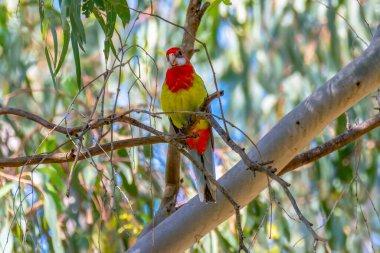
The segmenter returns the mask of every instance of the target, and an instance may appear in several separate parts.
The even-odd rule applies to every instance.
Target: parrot
[[[167,60],[170,65],[167,70],[164,82],[162,85],[161,96],[161,106],[163,112],[186,111],[192,111],[196,112],[204,101],[208,94],[203,81],[201,77],[195,72],[194,68],[187,57],[183,53],[181,48],[174,47],[167,50],[166,55]],[[212,128],[207,119],[201,116],[196,116],[192,126],[187,127],[191,114],[181,113],[168,114],[169,120],[176,132],[191,135],[198,135],[198,137],[185,140],[186,148],[193,159],[203,166],[204,169],[215,179],[215,169],[213,153],[214,147]],[[199,197],[201,202],[216,202],[216,186],[197,168],[193,168],[196,179],[196,184]],[[211,112],[210,105],[206,111]],[[183,132],[185,126],[187,131]]]

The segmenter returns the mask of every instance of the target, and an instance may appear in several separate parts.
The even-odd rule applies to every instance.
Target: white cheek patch
[[[184,58],[176,58],[176,65],[181,66],[186,64],[186,59]]]

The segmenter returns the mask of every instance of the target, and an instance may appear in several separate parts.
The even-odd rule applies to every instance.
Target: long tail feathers
[[[201,202],[216,202],[216,186],[210,182],[204,174],[197,168],[193,165],[193,169],[196,179],[196,183],[199,196]],[[195,149],[190,149],[189,151],[194,160],[202,164],[204,169],[215,179],[215,169],[214,162],[212,141],[210,140],[207,145],[205,152],[201,155]]]

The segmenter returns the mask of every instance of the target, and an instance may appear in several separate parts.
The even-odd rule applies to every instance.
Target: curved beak
[[[169,62],[171,65],[171,66],[175,66],[176,64],[176,56],[172,53],[170,54],[169,54],[167,58]]]

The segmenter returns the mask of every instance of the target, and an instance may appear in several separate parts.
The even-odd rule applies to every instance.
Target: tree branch
[[[193,136],[174,136],[170,138],[164,138],[160,136],[153,136],[149,137],[145,137],[123,140],[115,141],[111,143],[104,144],[89,148],[84,152],[79,153],[78,160],[83,160],[91,156],[96,156],[112,150],[116,150],[124,148],[161,143],[167,143],[171,141],[182,141],[189,138],[193,138]],[[17,167],[27,165],[59,163],[71,162],[75,160],[76,155],[76,151],[73,149],[68,152],[58,153],[53,153],[41,154],[30,156],[19,157],[13,158],[0,158],[0,167]]]
[[[380,114],[379,114],[353,127],[342,134],[327,142],[306,152],[300,154],[295,157],[281,170],[279,174],[280,176],[304,165],[310,163],[319,159],[354,141],[375,128],[380,126]]]
[[[369,47],[358,57],[345,67],[331,79],[314,92],[293,110],[289,113],[258,142],[257,146],[264,161],[273,161],[272,166],[281,171],[299,151],[303,149],[329,123],[377,88],[380,82],[380,39],[373,39]],[[216,226],[235,213],[228,201],[218,192],[217,203],[209,205],[200,202],[197,197],[190,200],[186,205],[178,210],[141,238],[136,243],[128,252],[182,252],[188,248]],[[224,175],[218,181],[231,195],[240,206],[244,206],[256,198],[261,191],[267,187],[267,175],[258,172],[254,177],[241,160]],[[253,161],[260,159],[257,149],[252,149],[247,155]]]
[[[285,192],[293,207],[299,218],[309,231],[312,235],[315,241],[316,242],[321,241],[325,241],[325,239],[319,236],[312,227],[312,223],[307,220],[300,210],[295,199],[288,188],[290,185],[277,175],[276,175],[274,170],[271,170],[271,167],[266,167],[262,166],[258,169],[256,163],[251,160],[249,156],[245,153],[244,149],[240,148],[232,139],[228,138],[228,134],[224,132],[222,128],[215,119],[210,115],[208,118],[214,128],[222,138],[228,146],[240,156],[242,160],[248,168],[254,172],[257,170],[265,174],[280,185]]]
[[[208,2],[204,3],[202,7],[202,0],[189,0],[189,4],[187,10],[185,28],[185,32],[183,36],[182,45],[182,49],[185,53],[186,56],[190,59],[194,53],[195,52],[194,47],[195,41],[195,37],[200,24],[202,18],[205,12],[209,6],[211,4]]]
[[[0,109],[0,115],[4,115],[7,114],[20,116],[33,121],[49,129],[65,134],[75,135],[80,132],[90,129],[94,129],[112,122],[127,122],[138,126],[150,132],[153,132],[150,127],[138,122],[134,119],[124,116],[132,111],[131,110],[119,115],[112,115],[106,118],[99,119],[93,123],[86,126],[80,126],[72,128],[63,127],[50,122],[37,115],[15,108],[4,107]],[[90,148],[88,148],[86,153],[80,153],[77,160],[81,160],[86,159],[86,155],[94,156],[113,150],[117,150],[123,148],[161,143],[168,143],[171,141],[175,141],[179,142],[189,138],[193,138],[195,136],[179,136],[175,134],[168,137],[163,137],[165,134],[156,130],[155,134],[159,136],[149,137],[143,137],[117,141]],[[77,156],[72,149],[71,151],[62,153],[55,153],[55,152],[30,156],[10,158],[0,158],[0,167],[15,167],[27,165],[57,163],[61,163],[74,161],[76,156]],[[213,100],[219,96],[223,95],[223,91],[212,94],[205,99],[200,108],[200,110],[204,110],[211,102]],[[156,114],[150,113],[151,116],[158,117]],[[136,112],[144,112],[146,111],[132,110]]]

